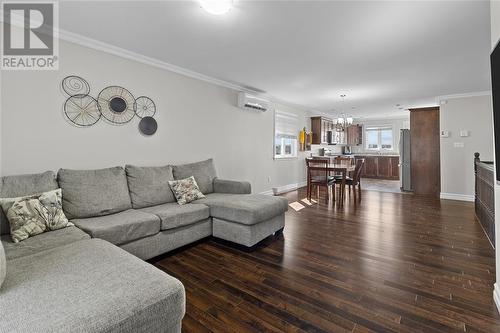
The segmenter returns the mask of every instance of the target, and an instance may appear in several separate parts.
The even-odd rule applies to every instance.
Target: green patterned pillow
[[[15,243],[19,242],[27,238],[44,232],[48,230],[55,230],[74,225],[66,218],[62,208],[62,194],[61,189],[55,190],[36,195],[16,198],[0,198],[0,204],[10,224],[11,236]]]
[[[205,197],[199,188],[193,175],[191,177],[184,179],[173,181],[168,182],[170,187],[176,198],[179,205],[183,205],[198,199]]]

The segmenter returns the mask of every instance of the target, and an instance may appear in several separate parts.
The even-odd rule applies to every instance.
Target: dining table
[[[310,200],[311,193],[311,189],[310,176],[309,178],[310,171],[324,171],[326,168],[330,174],[338,174],[342,175],[342,181],[340,185],[340,194],[341,200],[338,202],[343,202],[345,197],[346,178],[348,174],[355,171],[356,166],[352,164],[342,163],[335,163],[333,158],[330,163],[326,165],[318,163],[316,166],[313,159],[310,163],[307,169],[307,189],[308,199]]]

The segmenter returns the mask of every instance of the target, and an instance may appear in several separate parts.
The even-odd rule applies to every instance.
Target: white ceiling
[[[107,43],[203,74],[263,91],[276,98],[324,112],[345,109],[351,114],[358,117],[396,116],[405,114],[394,105],[401,104],[403,108],[434,105],[436,96],[490,90],[489,72],[490,28],[489,1],[318,1],[249,1],[235,0],[234,9],[222,16],[209,15],[194,1],[68,1],[60,4],[60,25],[62,29]],[[347,94],[344,108],[339,96],[343,93]]]

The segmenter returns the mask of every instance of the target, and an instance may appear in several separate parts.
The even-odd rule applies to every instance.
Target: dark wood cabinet
[[[334,127],[333,120],[325,117],[311,117],[312,142],[312,144],[328,144],[328,131],[334,131]]]
[[[360,155],[356,155],[356,159],[365,158],[365,164],[362,170],[361,176],[368,178],[375,178],[384,179],[399,180],[399,156],[386,156]]]
[[[399,157],[389,157],[390,169],[390,178],[399,180],[400,178],[400,168],[399,163],[400,165]]]
[[[367,156],[362,156],[364,157],[360,157],[365,159],[365,163],[362,172],[362,176],[367,177],[377,177],[378,171],[378,159],[377,157]]]
[[[361,125],[350,125],[352,126],[348,126],[346,131],[347,133],[347,145],[361,145],[363,140],[362,141],[363,134]]]
[[[439,107],[427,107],[429,108],[410,109],[411,137],[411,179],[413,192],[416,194],[431,195],[439,198],[441,185],[440,182],[440,130]]]

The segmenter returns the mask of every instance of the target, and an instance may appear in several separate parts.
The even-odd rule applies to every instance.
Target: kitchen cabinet
[[[365,163],[362,171],[362,175],[363,177],[367,177],[376,178],[378,174],[378,159],[377,157],[369,156],[364,156],[359,158],[365,158]]]
[[[328,131],[335,132],[333,120],[325,117],[311,117],[312,142],[312,144],[328,144]],[[335,137],[335,133],[334,134]]]
[[[356,155],[356,159],[365,158],[365,164],[362,170],[361,175],[362,177],[371,178],[386,179],[399,180],[399,156],[369,155]]]
[[[347,134],[347,145],[361,145],[362,143],[362,139],[363,135],[362,126],[360,125],[350,125],[352,126],[348,126],[346,130]]]

